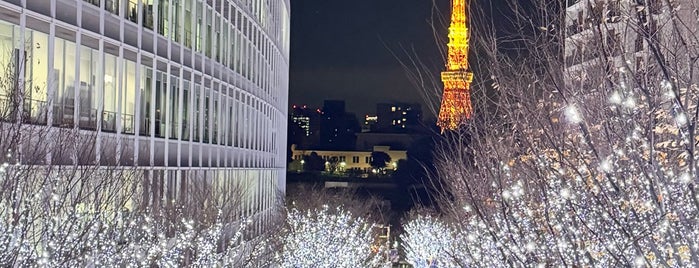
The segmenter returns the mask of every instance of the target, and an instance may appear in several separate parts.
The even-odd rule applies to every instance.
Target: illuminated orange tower
[[[454,130],[464,123],[472,116],[473,110],[470,98],[470,84],[473,78],[473,74],[469,71],[468,64],[468,55],[469,39],[467,9],[468,11],[468,0],[452,0],[452,10],[451,23],[449,29],[448,57],[446,65],[447,70],[441,73],[441,79],[444,84],[444,90],[437,125],[443,130]]]

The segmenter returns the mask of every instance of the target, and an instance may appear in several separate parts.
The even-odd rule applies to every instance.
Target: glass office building
[[[17,87],[0,87],[0,110],[20,109],[22,116],[4,116],[3,121],[20,120],[28,124],[95,134],[94,150],[76,157],[53,156],[65,162],[83,164],[102,162],[142,169],[147,180],[157,181],[158,195],[176,195],[188,178],[204,178],[223,182],[234,182],[245,185],[249,201],[244,213],[256,213],[269,207],[283,190],[285,181],[289,54],[289,0],[0,0],[0,77],[17,77],[22,83]],[[20,102],[11,101],[18,91],[22,91]]]

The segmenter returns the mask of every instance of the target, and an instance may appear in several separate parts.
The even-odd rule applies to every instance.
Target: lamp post
[[[382,225],[377,225],[373,227],[380,229],[380,232],[378,236],[378,239],[385,239],[385,246],[384,250],[385,251],[380,254],[384,254],[385,259],[390,262],[390,258],[389,253],[391,249],[390,229],[390,225],[386,225],[380,224]],[[385,230],[385,233],[382,231]]]

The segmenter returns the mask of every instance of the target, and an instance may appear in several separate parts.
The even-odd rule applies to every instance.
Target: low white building
[[[304,163],[303,158],[315,152],[326,161],[326,171],[336,171],[343,172],[353,170],[366,173],[376,172],[371,165],[371,156],[372,152],[383,152],[387,154],[391,160],[386,167],[387,170],[393,170],[397,169],[399,160],[407,160],[407,150],[393,150],[388,146],[374,146],[372,150],[337,151],[329,150],[298,149],[294,144],[291,148],[293,162],[289,164],[289,171],[302,171]]]

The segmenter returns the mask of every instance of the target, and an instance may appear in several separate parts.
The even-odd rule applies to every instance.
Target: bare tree
[[[698,117],[697,62],[699,58],[697,4],[693,1],[569,1],[574,5],[585,5],[580,14],[560,2],[535,0],[530,2],[509,1],[511,32],[504,36],[497,35],[492,21],[484,20],[483,6],[475,6],[472,12],[472,45],[477,51],[472,58],[481,74],[473,95],[476,117],[458,131],[447,134],[436,151],[438,171],[433,180],[442,187],[439,207],[463,239],[456,259],[460,265],[498,267],[543,264],[557,266],[697,266],[699,255],[692,241],[699,237],[697,218],[699,207],[695,190],[697,161],[696,146],[699,139],[695,130]]]
[[[383,253],[386,249],[379,243],[378,237],[380,232],[377,223],[384,222],[381,204],[376,198],[360,199],[354,192],[299,187],[289,199],[286,218],[286,223],[280,237],[281,246],[278,264],[283,267],[378,267],[386,263]]]
[[[76,125],[58,127],[52,124],[52,104],[36,105],[30,91],[45,92],[43,88],[24,88],[32,83],[23,73],[25,61],[32,59],[30,54],[25,60],[18,56],[12,62],[3,62],[0,78],[0,188],[0,265],[10,267],[40,266],[57,267],[101,266],[211,266],[220,265],[265,267],[272,261],[268,239],[280,223],[280,203],[265,211],[251,205],[256,188],[239,183],[212,178],[205,173],[184,178],[177,188],[164,188],[163,169],[138,167],[125,165],[116,140],[105,138],[99,139],[95,131],[81,129]],[[263,215],[272,220],[262,224]],[[95,148],[99,142],[101,151]]]

